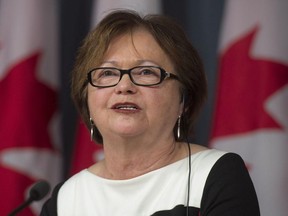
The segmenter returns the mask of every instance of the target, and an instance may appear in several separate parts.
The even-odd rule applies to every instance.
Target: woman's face
[[[132,83],[127,73],[116,86],[107,88],[98,88],[88,85],[88,104],[91,118],[93,119],[94,123],[102,135],[104,144],[108,139],[127,138],[146,137],[148,139],[163,138],[165,139],[173,137],[173,129],[178,117],[182,111],[182,106],[180,97],[179,82],[172,79],[167,79],[157,86],[148,87],[138,86]],[[137,29],[132,34],[124,34],[112,40],[105,54],[101,67],[113,67],[121,69],[129,69],[136,66],[157,66],[161,67],[168,72],[176,74],[172,63],[169,58],[160,47],[150,33],[142,29]]]

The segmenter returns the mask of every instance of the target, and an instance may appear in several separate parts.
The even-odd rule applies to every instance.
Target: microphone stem
[[[27,206],[31,204],[33,202],[33,198],[29,197],[25,202],[20,205],[9,214],[7,215],[10,216],[16,216],[16,214],[20,212],[22,210]]]

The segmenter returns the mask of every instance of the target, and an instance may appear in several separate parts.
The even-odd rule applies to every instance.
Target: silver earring
[[[181,133],[180,135],[181,130],[180,125],[181,127],[181,116],[182,115],[178,116],[177,125],[177,135],[178,141],[180,139]]]
[[[93,140],[94,126],[94,123],[91,117],[90,118],[90,138],[92,142]]]

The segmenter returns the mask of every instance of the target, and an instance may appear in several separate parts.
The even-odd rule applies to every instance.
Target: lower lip
[[[131,110],[127,109],[113,109],[115,112],[120,113],[128,114],[132,114],[140,112],[140,110],[138,109]]]

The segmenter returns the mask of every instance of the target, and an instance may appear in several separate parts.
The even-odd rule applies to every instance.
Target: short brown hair
[[[159,45],[169,57],[171,59],[181,83],[182,83],[180,91],[185,102],[184,109],[181,120],[181,135],[180,140],[187,139],[189,134],[191,134],[195,120],[207,96],[207,85],[203,65],[198,53],[189,41],[182,28],[172,19],[162,15],[147,15],[142,17],[134,11],[126,10],[117,10],[109,14],[97,25],[95,29],[90,32],[84,40],[82,45],[79,49],[76,59],[74,68],[72,72],[72,81],[71,90],[72,98],[87,127],[90,127],[89,114],[89,110],[87,102],[87,84],[88,86],[87,75],[88,71],[92,68],[100,65],[111,40],[120,35],[131,32],[137,28],[143,28],[149,32],[155,39]],[[94,125],[94,139],[99,143],[103,142],[102,136]],[[176,129],[177,125],[174,126],[174,138],[176,139]]]

